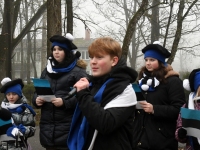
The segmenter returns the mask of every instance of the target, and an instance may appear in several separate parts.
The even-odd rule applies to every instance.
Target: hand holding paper
[[[57,107],[59,107],[63,105],[63,101],[62,98],[54,98],[53,100],[52,98],[52,103]]]
[[[145,101],[139,101],[140,104],[142,108],[145,112],[151,114],[149,113],[153,114],[154,113],[153,106],[152,104]]]

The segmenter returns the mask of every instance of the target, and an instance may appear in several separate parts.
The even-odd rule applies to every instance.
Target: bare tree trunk
[[[11,41],[12,33],[12,25],[11,16],[13,12],[12,8],[11,10],[13,4],[13,0],[5,0],[4,3],[4,13],[3,20],[5,20],[5,21],[2,28],[2,35],[1,37],[5,39],[3,40],[2,41],[6,42],[1,44],[0,49],[2,49],[3,53],[1,53],[0,60],[5,61],[6,61],[6,63],[1,64],[6,66],[0,66],[0,67],[5,68],[0,76],[2,76],[2,78],[6,76],[12,78],[12,73],[11,75],[12,67],[11,59],[12,51],[12,39]],[[4,47],[1,47],[2,46]]]
[[[36,48],[36,35],[37,37],[36,32],[34,32],[33,35],[33,53],[31,53],[31,58],[32,62],[31,60],[32,64],[34,73],[33,77],[34,75],[34,78],[37,78],[37,74],[36,63],[36,55],[37,51]],[[34,5],[32,5],[31,8],[32,13],[31,14],[35,13],[34,10]],[[35,30],[36,28],[36,23],[34,26]]]
[[[135,68],[137,55],[136,42],[136,32],[134,31],[132,36],[131,45],[131,53],[129,50],[128,55],[128,57],[130,62],[130,66],[133,68]],[[126,25],[128,28],[129,21],[131,17],[130,14],[130,12],[128,12],[127,5],[127,4],[126,0],[124,0],[124,5],[123,3],[124,8],[123,8],[125,13],[126,21]],[[133,13],[135,13],[137,8],[137,3],[135,0],[134,3]]]
[[[47,20],[47,13],[46,11],[43,15],[43,22],[42,37],[42,43],[41,58],[41,72],[42,72],[46,65],[47,59],[47,42],[46,44],[47,38],[47,30],[46,32],[47,22],[46,24]]]
[[[182,33],[182,29],[184,18],[187,17],[187,16],[189,12],[198,0],[193,0],[185,13],[183,14],[185,6],[185,1],[180,1],[179,6],[179,8],[177,18],[177,27],[176,32],[174,36],[175,37],[173,43],[171,53],[171,55],[168,60],[167,63],[172,64],[172,63],[174,60],[176,53],[178,49],[179,42],[181,38]]]
[[[138,21],[144,13],[145,12],[149,2],[147,0],[143,0],[141,5],[137,12],[134,15],[130,21],[127,28],[125,36],[123,40],[122,53],[122,54],[127,60],[127,56],[129,48],[129,47],[133,34],[134,33],[136,29],[136,25]]]
[[[34,32],[33,35],[33,40],[34,38],[33,43],[33,57],[32,62],[34,70],[34,78],[37,78],[37,74],[36,65],[36,52],[37,54],[36,45],[36,41],[37,43],[36,39],[36,35],[37,37],[36,32]],[[36,28],[36,27],[35,26],[35,28]]]
[[[168,20],[168,22],[166,26],[166,30],[164,38],[163,47],[167,46],[166,45],[167,37],[169,33],[170,21],[171,23],[172,15],[173,11],[174,3],[175,0],[172,0],[170,6],[170,11],[169,15],[170,13]]]
[[[73,1],[71,0],[66,0],[67,8],[67,33],[69,33],[73,34]]]
[[[23,45],[23,41],[20,42],[20,46],[21,48],[20,49],[21,53],[21,57],[20,62],[21,60],[20,71],[21,69],[20,74],[20,78],[23,79],[24,79],[25,75],[24,77],[24,58],[23,60],[24,56],[24,52]],[[20,14],[20,31],[22,31],[22,15],[20,12],[19,16]]]
[[[159,32],[160,28],[159,23],[159,6],[158,8],[160,1],[161,0],[153,0],[153,4],[151,5],[153,5],[152,9],[151,22],[151,43],[153,43],[155,41],[159,40]]]
[[[131,67],[134,68],[136,67],[137,54],[136,43],[136,32],[134,31],[132,38],[132,47],[131,45],[132,49],[132,55],[130,56],[132,56],[130,60]],[[137,4],[135,0],[134,3],[134,12],[136,12],[137,6],[136,8]]]
[[[61,26],[62,28],[61,15],[61,0],[47,0],[47,56],[49,56],[51,52],[50,50],[51,48],[51,44],[49,40],[50,37],[56,34],[62,35],[60,34],[62,34],[62,30]]]
[[[11,68],[8,68],[5,66],[7,63],[8,67],[10,63],[11,65],[11,61],[10,57],[8,60],[6,57],[8,55],[7,52],[9,52],[11,57],[13,51],[16,46],[20,43],[23,38],[29,31],[32,26],[40,17],[46,9],[47,2],[46,2],[40,7],[36,13],[29,21],[17,37],[13,38],[13,34],[7,34],[9,33],[13,33],[15,29],[19,12],[19,8],[21,0],[16,0],[14,3],[13,0],[4,0],[4,13],[2,25],[2,31],[0,37],[1,44],[0,45],[0,71],[1,69],[0,79],[5,78],[3,77],[7,76],[11,77]],[[8,33],[8,28],[13,28],[9,31]],[[12,4],[15,3],[15,5]],[[11,15],[11,17],[8,16]]]
[[[28,43],[27,48],[27,60],[26,58],[27,62],[26,66],[27,70],[26,68],[27,75],[26,73],[27,83],[30,83],[30,59],[32,48],[31,44],[31,40],[30,33],[28,33],[27,36],[27,45]],[[26,24],[28,21],[28,11],[27,7],[28,9],[27,0],[25,0],[25,12],[26,10],[25,18]]]
[[[26,58],[27,62],[26,66],[27,70],[26,68],[27,76],[26,74],[27,82],[28,83],[30,83],[30,73],[31,75],[30,70],[30,60],[32,47],[31,44],[31,40],[30,33],[27,34],[27,41],[28,41],[27,45],[28,43],[27,47],[28,51],[27,49],[27,60]]]

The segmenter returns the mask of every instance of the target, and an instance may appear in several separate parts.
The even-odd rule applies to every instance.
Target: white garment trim
[[[1,107],[8,110],[9,109],[13,109],[18,107],[23,104],[12,104],[4,102],[2,102],[1,105]],[[11,116],[11,121],[13,125],[14,123],[14,121],[12,117]]]
[[[193,99],[194,95],[194,92],[192,92],[189,94],[188,107],[189,109],[193,109],[194,111],[194,103]]]
[[[154,77],[154,81],[155,83],[154,87],[157,87],[160,83],[161,82]]]
[[[51,63],[49,59],[48,58],[47,65],[47,71],[50,73],[58,73],[52,70],[52,66],[53,65],[54,67],[54,65],[53,61],[51,66]]]
[[[1,106],[2,108],[9,109],[13,109],[19,107],[21,105],[22,105],[22,103],[20,104],[14,104],[3,102],[2,101]]]
[[[132,106],[137,104],[137,101],[135,91],[133,89],[131,84],[127,86],[125,90],[121,94],[117,96],[107,104],[106,105],[104,108],[105,109],[116,107],[127,107]]]
[[[128,107],[133,106],[137,104],[137,101],[135,92],[132,87],[132,84],[128,85],[124,91],[119,95],[117,96],[107,104],[105,104],[107,105],[103,108],[106,109],[117,107]],[[99,131],[95,130],[91,143],[88,149],[88,150],[92,150],[94,145],[94,143],[96,139],[98,132]]]

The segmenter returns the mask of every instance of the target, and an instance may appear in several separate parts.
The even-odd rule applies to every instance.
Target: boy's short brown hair
[[[102,37],[97,39],[89,46],[88,51],[90,57],[96,56],[103,53],[109,54],[111,57],[118,56],[116,57],[121,58],[122,53],[122,49],[120,43],[113,39],[109,37]]]

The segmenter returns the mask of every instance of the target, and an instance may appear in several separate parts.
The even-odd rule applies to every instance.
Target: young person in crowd
[[[188,101],[187,102],[183,107],[193,110],[200,110],[200,73],[200,68],[192,70],[189,76],[189,79],[184,79],[183,84],[183,86],[186,90],[191,92],[189,95]],[[176,137],[177,140],[182,143],[186,143],[186,150],[199,150],[200,148],[200,138],[198,138],[194,136],[187,136],[187,131],[182,126],[182,120],[181,115],[180,113],[177,122],[177,128],[175,133]],[[194,127],[194,133],[198,131],[200,129],[195,129]],[[191,124],[195,125],[193,124],[195,123],[190,120],[192,122]],[[191,128],[192,130],[192,126],[190,126]]]
[[[67,142],[68,133],[70,129],[71,121],[75,108],[77,101],[76,97],[71,97],[66,100],[66,97],[75,83],[81,78],[87,76],[86,69],[87,63],[80,59],[79,58],[81,53],[77,51],[74,55],[74,50],[78,48],[73,44],[73,36],[68,33],[66,37],[59,35],[55,35],[50,38],[52,45],[51,51],[52,51],[51,55],[48,59],[47,66],[43,71],[40,78],[42,79],[46,79],[49,81],[51,89],[56,98],[53,98],[50,102],[46,102],[43,98],[35,93],[32,101],[33,105],[37,107],[37,108],[41,108],[40,129],[40,142],[42,146],[46,148],[46,150],[68,150]]]
[[[77,90],[76,95],[78,102],[74,116],[72,121],[72,125],[70,130],[70,134],[68,140],[68,145],[71,150],[132,150],[133,148],[132,142],[134,138],[133,133],[133,122],[135,106],[137,102],[135,93],[132,87],[132,83],[137,79],[137,73],[133,68],[127,67],[125,59],[122,56],[122,50],[120,44],[115,40],[109,37],[103,37],[97,39],[89,46],[88,51],[90,58],[90,62],[91,70],[92,74],[90,78],[90,84],[87,78],[81,78],[74,86]]]
[[[35,112],[31,106],[27,104],[27,100],[25,96],[23,95],[22,90],[24,85],[22,79],[17,79],[11,80],[10,78],[6,77],[1,82],[2,86],[0,90],[1,92],[5,94],[5,98],[2,102],[1,105],[2,109],[6,109],[9,110],[12,116],[12,121],[13,119],[12,125],[14,126],[10,127],[6,132],[8,137],[9,136],[15,138],[17,138],[18,134],[24,138],[24,143],[25,141],[27,145],[27,140],[28,138],[33,136],[35,132],[35,117],[36,113]],[[13,144],[16,142],[13,140],[14,143]]]
[[[173,70],[171,66],[164,61],[171,55],[169,51],[165,48],[157,41],[152,44],[148,45],[142,49],[142,53],[144,53],[145,65],[141,69],[139,73],[138,79],[138,83],[141,89],[145,99],[145,101],[139,102],[142,109],[137,109],[135,113],[134,126],[133,131],[134,135],[134,150],[178,150],[178,143],[176,139],[174,134],[176,129],[176,121],[181,107],[185,102],[185,97],[184,90],[182,85],[182,81],[179,77],[179,74]]]

